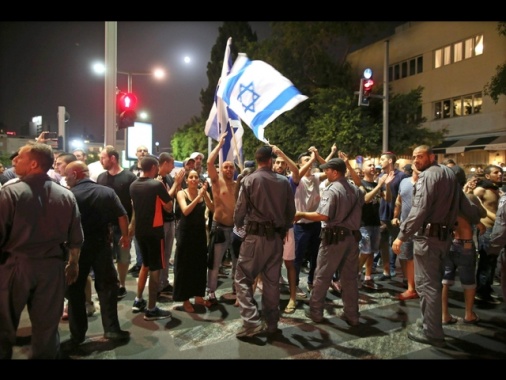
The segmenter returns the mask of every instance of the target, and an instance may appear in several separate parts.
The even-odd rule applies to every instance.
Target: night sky
[[[67,124],[67,136],[93,134],[98,141],[103,141],[104,129],[104,78],[92,71],[92,64],[98,61],[104,62],[105,21],[85,22],[32,22],[0,22],[0,122],[5,130],[11,130],[20,133],[22,125],[27,124],[35,116],[41,115],[52,131],[57,131],[58,125],[57,112],[59,106],[65,106],[70,118]],[[148,76],[133,76],[132,88],[139,98],[139,108],[148,111],[151,117],[147,122],[153,123],[154,141],[159,141],[161,147],[170,146],[170,137],[180,127],[201,113],[200,91],[208,86],[206,72],[211,50],[218,36],[218,28],[224,23],[203,21],[193,22],[128,22],[120,21],[117,25],[118,42],[117,71],[134,72],[150,72],[154,66],[163,66],[168,74],[164,80],[158,81]],[[268,22],[251,22],[252,29],[256,31],[259,39],[265,38],[269,32]],[[118,74],[117,85],[121,90],[127,91],[127,75]],[[184,64],[183,57],[188,55],[192,60],[190,64]]]

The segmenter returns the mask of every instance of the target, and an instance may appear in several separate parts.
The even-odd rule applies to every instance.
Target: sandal
[[[475,318],[471,320],[466,320],[464,317],[464,320],[463,320],[465,324],[476,324],[481,321],[480,320],[479,316],[474,312],[473,311],[473,316],[474,314]]]
[[[418,299],[419,297],[418,293],[416,291],[412,292],[408,290],[406,290],[406,291],[397,295],[396,298],[401,301],[404,301],[412,299]]]
[[[195,311],[193,307],[192,306],[188,307],[185,307],[184,303],[183,305],[177,306],[176,305],[173,309],[177,311],[180,311],[188,313],[194,313]]]
[[[447,321],[442,321],[443,326],[444,325],[448,325],[455,324],[458,322],[458,319],[452,315],[450,315],[450,319]]]
[[[208,300],[206,300],[202,298],[203,299],[195,299],[195,304],[202,305],[206,307],[206,308],[210,308],[213,304]]]
[[[284,313],[289,314],[293,314],[295,312],[296,308],[296,303],[290,300],[288,304],[284,310]]]

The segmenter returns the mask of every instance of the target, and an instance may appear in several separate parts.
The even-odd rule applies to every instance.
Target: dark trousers
[[[477,286],[476,290],[477,294],[484,296],[490,296],[492,292],[492,286],[498,258],[498,255],[492,255],[486,254],[490,244],[490,236],[493,228],[487,228],[483,235],[478,236],[479,250],[479,257],[476,275],[476,282]]]
[[[294,226],[295,250],[295,264],[297,283],[298,287],[301,267],[307,252],[310,263],[310,271],[308,275],[308,283],[312,284],[315,271],[320,243],[321,222],[314,222],[312,223],[295,223]]]
[[[84,341],[88,326],[88,320],[85,302],[85,289],[87,278],[92,267],[95,274],[95,288],[99,299],[100,307],[100,311],[104,332],[116,332],[120,330],[117,309],[117,296],[119,283],[116,269],[114,265],[112,248],[110,242],[104,239],[95,239],[91,238],[85,241],[81,250],[79,261],[79,274],[76,282],[68,286],[67,292],[69,320],[69,327],[72,339],[79,342]]]

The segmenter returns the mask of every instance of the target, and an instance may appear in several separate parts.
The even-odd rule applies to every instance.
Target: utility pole
[[[389,151],[388,147],[389,145],[388,137],[389,131],[389,118],[388,114],[389,108],[389,81],[388,77],[389,57],[389,40],[385,40],[385,50],[384,73],[383,100],[383,147],[382,151],[385,152]]]
[[[117,22],[105,22],[105,99],[104,134],[104,145],[112,145],[116,147],[116,96],[117,74]]]

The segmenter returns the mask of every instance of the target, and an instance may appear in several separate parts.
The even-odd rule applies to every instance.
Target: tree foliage
[[[499,95],[506,95],[506,63],[496,66],[496,73],[486,85],[485,84],[484,91],[485,95],[487,95],[491,97],[495,104],[497,104],[499,99]],[[498,22],[498,26],[497,28],[500,35],[506,36],[506,22]]]

